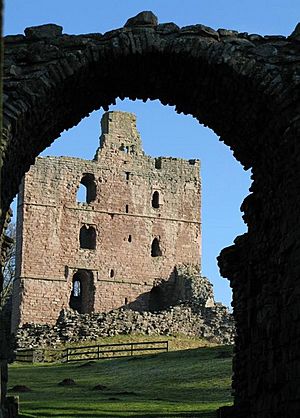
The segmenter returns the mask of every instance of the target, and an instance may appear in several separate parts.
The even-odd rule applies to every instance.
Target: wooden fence
[[[34,353],[34,349],[18,349],[16,352],[15,360],[19,362],[32,363],[33,363]]]
[[[15,361],[27,363],[50,362],[59,361],[66,362],[70,362],[88,360],[95,360],[117,358],[147,354],[154,352],[169,351],[168,341],[148,341],[146,342],[136,342],[113,344],[105,344],[67,348],[63,350],[29,349],[18,349],[15,353]]]
[[[45,362],[49,363],[62,361],[63,350],[59,349],[32,348],[30,349],[19,349],[15,351],[15,361],[19,362],[30,363],[38,363]]]
[[[89,346],[84,346],[64,349],[63,361],[68,362],[80,361],[85,360],[95,360],[117,358],[133,356],[145,354],[155,351],[168,351],[168,341],[154,341],[150,342],[135,342],[115,344],[104,344]]]

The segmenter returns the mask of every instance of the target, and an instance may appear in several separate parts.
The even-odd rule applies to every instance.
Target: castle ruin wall
[[[14,284],[12,330],[27,322],[54,324],[62,308],[69,307],[75,273],[82,274],[80,285],[85,288],[86,300],[82,300],[81,313],[108,311],[130,303],[135,310],[144,310],[148,308],[150,290],[157,281],[172,278],[176,264],[200,265],[201,243],[200,208],[200,162],[196,160],[187,160],[171,158],[152,158],[144,154],[134,115],[123,112],[108,112],[103,117],[100,144],[94,159],[90,161],[67,157],[55,157],[37,158],[35,164],[24,177],[21,185],[18,203],[17,244],[17,276]],[[77,202],[77,194],[80,183],[86,187],[86,202]]]

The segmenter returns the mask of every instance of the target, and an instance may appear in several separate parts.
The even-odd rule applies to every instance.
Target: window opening
[[[77,202],[81,203],[85,203],[89,204],[90,203],[96,199],[96,187],[95,178],[93,174],[87,173],[88,174],[84,174],[80,182],[77,193]]]
[[[152,207],[155,208],[159,208],[159,192],[157,191],[155,191],[152,196]]]
[[[162,167],[162,162],[161,158],[155,158],[155,168],[157,169],[161,169]]]
[[[110,278],[113,278],[115,274],[113,269],[111,269],[110,272]]]
[[[126,213],[129,213],[129,205],[126,205],[125,210]]]
[[[126,172],[125,175],[126,173],[126,180],[127,182],[130,178],[130,172]]]
[[[73,283],[73,294],[75,297],[79,297],[81,294],[81,284],[79,280],[74,280]]]
[[[151,250],[151,256],[153,257],[157,257],[162,255],[161,248],[160,250],[159,240],[157,238],[153,238],[155,239],[152,241]]]
[[[125,297],[125,302],[124,300],[125,303],[123,304],[127,305],[128,303],[128,299],[129,298]]]
[[[80,183],[78,188],[77,191],[76,199],[78,203],[86,203],[86,199],[87,191],[86,187],[82,184]]]
[[[80,248],[85,249],[95,249],[96,247],[96,231],[94,227],[93,226],[89,226],[83,225],[80,230],[80,234],[79,238],[80,242]]]
[[[132,235],[129,235],[128,238],[128,242],[130,242],[131,244],[132,240]]]
[[[122,144],[119,149],[123,152],[128,154],[130,149],[130,147],[128,146],[124,146],[126,145]]]

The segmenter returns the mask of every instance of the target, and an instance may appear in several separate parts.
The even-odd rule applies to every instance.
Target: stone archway
[[[25,29],[25,36],[21,35],[6,37],[4,100],[4,132],[1,200],[2,204],[1,228],[3,228],[5,214],[23,176],[36,156],[64,130],[76,125],[82,118],[101,106],[105,108],[117,98],[159,99],[164,104],[176,105],[177,111],[192,115],[202,123],[212,128],[233,151],[235,156],[245,168],[253,168],[251,193],[243,202],[244,219],[248,226],[248,233],[237,238],[234,245],[223,250],[219,258],[221,273],[230,280],[233,291],[233,304],[237,330],[233,383],[236,415],[240,417],[296,416],[300,402],[297,388],[295,371],[299,366],[299,334],[300,252],[299,200],[298,195],[300,179],[299,173],[300,147],[298,142],[300,127],[300,74],[299,70],[300,30],[299,24],[290,38],[278,36],[265,37],[221,29],[217,31],[202,25],[180,28],[173,23],[159,24],[153,13],[145,12],[129,20],[124,27],[104,34],[62,35],[62,28],[53,24]]]

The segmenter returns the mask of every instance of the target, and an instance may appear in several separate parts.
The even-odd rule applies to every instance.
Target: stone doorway
[[[79,313],[89,313],[93,312],[94,308],[95,289],[93,273],[88,270],[79,270],[73,275],[72,282],[72,289],[69,301],[69,307]]]

